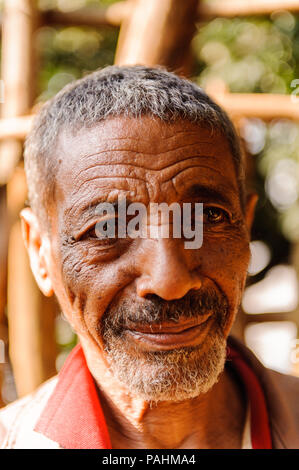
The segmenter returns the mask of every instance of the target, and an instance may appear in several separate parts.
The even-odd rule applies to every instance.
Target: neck
[[[231,371],[225,369],[218,381],[208,392],[197,397],[179,402],[166,402],[150,403],[131,393],[111,375],[105,362],[99,358],[99,352],[95,353],[85,349],[83,343],[83,347],[89,368],[97,383],[101,403],[106,420],[113,448],[124,449],[150,448],[154,449],[207,448],[240,448],[245,418],[245,410],[246,406],[241,389],[236,378]]]

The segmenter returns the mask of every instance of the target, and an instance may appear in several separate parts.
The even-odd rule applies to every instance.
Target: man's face
[[[137,119],[121,117],[107,120],[98,124],[91,129],[82,129],[74,135],[65,132],[61,134],[56,151],[59,167],[56,177],[55,201],[52,218],[50,273],[54,289],[63,311],[85,345],[97,348],[98,354],[109,364],[114,375],[132,391],[149,400],[178,400],[192,397],[206,391],[214,384],[223,368],[225,357],[226,339],[239,306],[245,281],[250,254],[248,228],[241,206],[235,170],[228,143],[222,135],[185,121],[165,123],[147,116]],[[203,203],[203,245],[198,249],[186,249],[183,238],[116,238],[103,240],[96,235],[95,226],[98,221],[96,208],[101,201],[114,202],[126,197],[126,201],[143,203],[147,207],[152,203]]]

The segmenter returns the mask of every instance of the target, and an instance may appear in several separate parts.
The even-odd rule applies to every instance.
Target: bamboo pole
[[[20,139],[24,137],[25,132],[21,133],[16,128],[14,135],[11,129],[4,135],[5,139],[1,142],[0,151],[0,173],[2,183],[7,182],[7,204],[9,216],[9,224],[11,228],[8,246],[8,280],[7,303],[9,330],[9,351],[18,393],[21,396],[33,390],[44,380],[55,373],[55,347],[53,310],[53,302],[43,297],[33,279],[21,234],[19,211],[23,207],[27,192],[23,168],[15,170],[16,166],[22,155],[22,143]],[[5,99],[2,109],[3,122],[14,127],[17,122],[25,122],[23,115],[28,114],[32,106],[35,93],[34,81],[36,60],[34,50],[34,34],[38,20],[35,0],[6,0],[4,5],[2,55],[2,78],[5,84]],[[48,351],[46,359],[44,351]]]
[[[24,250],[24,245],[20,228],[20,222],[16,221],[11,230],[10,244],[8,257],[9,269],[8,281],[9,313],[9,334],[10,354],[18,396],[21,397],[35,390],[37,386],[56,373],[54,359],[56,355],[55,341],[53,335],[55,317],[52,300],[43,298],[37,287],[31,272],[27,255]]]
[[[13,139],[24,140],[29,132],[32,126],[34,115],[29,115],[27,116],[14,117],[0,120],[0,140]],[[5,180],[4,175],[0,175],[0,183],[4,184]]]
[[[189,45],[195,31],[195,23],[197,11],[198,0],[190,0],[186,2],[179,0],[150,0],[134,0],[131,2],[132,8],[131,15],[125,18],[121,26],[115,59],[115,63],[119,65],[125,65],[142,64],[150,66],[165,65],[172,70],[183,71],[187,52],[189,51]]]
[[[299,108],[298,103],[299,99],[295,96],[278,94],[244,93],[230,93],[226,87],[225,83],[221,80],[216,79],[211,81],[206,87],[206,92],[221,106],[226,110],[235,121],[244,117],[250,118],[251,117],[259,118],[266,121],[283,118],[298,121],[299,119]]]
[[[18,396],[22,396],[33,391],[36,387],[55,373],[56,344],[54,335],[56,307],[53,299],[45,298],[38,288],[32,274],[27,253],[25,249],[21,231],[21,225],[19,218],[13,221],[10,233],[8,256],[8,304],[10,357],[12,364]],[[10,214],[19,213],[23,207],[27,192],[24,169],[18,166],[8,186],[8,209]]]
[[[106,26],[119,27],[125,17],[129,15],[131,11],[130,4],[128,1],[122,1],[111,5],[106,8],[94,7],[86,7],[70,12],[62,12],[58,10],[49,10],[43,14],[42,19],[43,24],[49,25],[53,24],[70,25],[81,25],[97,27]]]
[[[223,17],[232,18],[236,16],[264,15],[268,15],[277,10],[290,11],[295,13],[299,12],[299,0],[215,0],[212,2],[206,3],[204,2],[200,3],[198,13],[199,11],[199,18],[206,20],[215,17]]]
[[[294,362],[292,364],[292,372],[293,374],[298,376],[299,378],[299,306],[297,306],[297,309],[292,313],[292,317],[291,320],[292,320],[296,323],[297,327],[297,339],[298,337],[297,343],[295,348],[297,350],[292,352],[295,354]],[[292,245],[291,254],[291,261],[296,271],[298,283],[298,289],[299,287],[299,240],[298,240]]]
[[[255,15],[269,15],[273,12],[278,10],[289,11],[295,13],[299,13],[299,4],[298,0],[214,0],[212,3],[200,2],[196,14],[197,20],[202,20],[206,21],[216,17],[221,17],[232,18],[237,16],[241,17]],[[85,7],[76,11],[68,12],[62,12],[55,10],[49,10],[42,15],[43,24],[80,25],[86,25],[96,27],[105,26],[118,27],[133,14],[133,5],[130,0],[118,2],[106,8]]]
[[[273,94],[261,94],[257,93],[251,94],[242,93],[242,94],[223,91],[221,87],[207,86],[205,91],[216,101],[231,115],[237,117],[257,117],[266,121],[282,118],[299,121],[299,107],[296,101],[293,102],[290,95]],[[32,126],[34,114],[0,120],[0,140],[8,138],[25,139]]]
[[[8,225],[7,213],[6,200],[6,186],[0,188],[0,219],[1,223],[0,238],[0,330],[2,325],[6,325],[5,311],[7,296],[7,240],[8,236],[7,232],[4,228]],[[4,339],[0,335],[0,339]]]
[[[197,19],[206,21],[216,17],[233,18],[237,16],[268,15],[278,10],[289,11],[295,13],[299,13],[299,0],[216,0],[208,3],[200,2],[199,4],[196,16]],[[71,12],[63,12],[55,10],[50,10],[44,13],[42,18],[44,24],[80,25],[99,27],[106,26],[118,27],[133,14],[133,3],[129,0],[118,2],[106,8],[95,8],[87,7]]]
[[[111,5],[105,8],[93,7],[86,7],[70,12],[64,12],[57,10],[48,10],[41,14],[41,24],[48,25],[70,25],[100,27],[119,27],[123,21],[131,16],[133,12],[132,6],[130,0],[124,0]],[[295,13],[299,13],[299,0],[215,0],[213,2],[207,3],[203,2],[199,4],[197,14],[197,19],[206,21],[216,17],[221,17],[232,18],[237,16],[241,17],[255,15],[269,15],[273,12],[279,10],[287,11]],[[0,17],[0,24],[3,22]]]
[[[2,36],[1,78],[4,84],[4,98],[1,111],[1,118],[8,119],[27,113],[32,103],[31,84],[33,79],[32,68],[32,49],[31,45],[33,32],[33,25],[31,19],[33,12],[33,3],[26,0],[5,0],[3,15]],[[22,145],[21,141],[14,137],[6,136],[5,140],[1,140],[0,151],[0,184],[6,184],[10,179],[18,162],[22,155]],[[8,234],[10,221],[7,220],[2,226],[8,239]],[[17,213],[10,213],[9,218],[14,221],[17,217]],[[9,305],[9,293],[7,296],[7,302]],[[1,268],[4,269],[3,263]],[[11,244],[11,240],[7,243]],[[7,266],[5,262],[5,270]],[[6,278],[8,274],[6,271]]]
[[[266,121],[274,119],[289,119],[299,121],[299,108],[298,103],[291,101],[291,97],[288,95],[264,94],[255,93],[253,94],[249,94],[231,93],[223,95],[217,95],[217,92],[213,97],[217,102],[233,116],[250,117],[260,118]]]
[[[34,0],[6,0],[4,4],[2,39],[2,79],[4,83],[4,101],[1,114],[2,118],[13,118],[27,113],[32,105],[33,101],[34,79],[35,78],[33,37],[36,18],[34,4]],[[22,143],[14,138],[1,143],[0,150],[0,183],[3,184],[8,181],[12,174],[15,167],[22,155]]]
[[[6,356],[7,346],[7,319],[5,314],[5,310],[7,299],[7,230],[3,229],[7,226],[6,191],[6,187],[0,187],[0,219],[2,228],[0,231],[0,407],[4,405],[2,398],[1,392],[4,380],[4,361],[8,360]],[[3,351],[3,346],[4,348],[5,358],[2,357]]]

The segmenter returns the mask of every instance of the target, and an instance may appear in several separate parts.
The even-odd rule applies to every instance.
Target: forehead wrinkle
[[[185,151],[187,147],[198,146],[197,152],[200,155],[204,149],[200,149],[200,146],[207,146],[205,154],[210,153],[210,148],[215,145],[215,137],[217,142],[222,135],[217,132],[215,135],[204,126],[200,125],[189,124],[191,128],[187,125],[183,130],[181,126],[187,124],[184,120],[180,120],[174,123],[166,123],[157,121],[158,127],[154,126],[154,133],[149,126],[144,127],[145,120],[132,119],[132,127],[119,125],[119,121],[114,125],[106,127],[109,121],[101,124],[96,124],[90,131],[90,139],[86,133],[86,128],[82,135],[80,133],[75,136],[69,132],[64,132],[66,139],[60,140],[63,152],[67,156],[70,151],[70,145],[73,144],[74,156],[79,162],[86,159],[97,159],[97,157],[102,156],[101,161],[110,165],[114,158],[113,152],[116,153],[115,159],[119,158],[117,153],[125,151],[128,162],[136,163],[136,160],[140,161],[142,152],[145,157],[156,156],[162,156],[178,150]],[[100,147],[96,151],[91,153],[84,151],[85,141],[90,148],[96,148],[97,140]],[[191,139],[191,142],[178,147],[181,140],[181,136]],[[170,148],[163,149],[163,145],[166,140],[175,140]],[[153,149],[153,143],[156,152],[148,152],[148,148]],[[161,170],[155,164],[155,159],[153,159],[154,169]],[[177,160],[181,156],[177,154],[173,157]],[[70,159],[66,158],[66,167]],[[73,172],[76,171],[77,166],[74,165]],[[127,135],[128,131],[131,135]],[[196,139],[195,143],[192,139]]]
[[[199,146],[203,144],[210,144],[210,142],[200,142],[196,142],[190,143],[183,145],[178,145],[166,150],[159,150],[152,152],[137,149],[127,148],[109,148],[95,151],[97,152],[78,155],[76,156],[81,159],[87,159],[91,157],[95,157],[100,155],[104,153],[113,153],[119,152],[127,152],[128,154],[132,153],[137,154],[144,154],[150,156],[154,156],[166,154],[170,152],[173,152],[177,150],[181,150],[185,149],[189,147],[194,147],[195,145]],[[137,139],[138,143],[142,143],[142,139]],[[165,141],[161,139],[162,144]],[[111,156],[108,157],[111,159]],[[152,147],[152,142],[151,145]]]
[[[191,164],[195,159],[195,161],[199,158],[196,156],[194,157],[188,157],[165,166],[166,167],[160,167],[156,170],[145,169],[139,166],[118,164],[117,166],[132,167],[138,170],[142,169],[142,178],[137,175],[132,176],[124,175],[98,175],[87,179],[80,183],[78,187],[75,188],[77,192],[86,184],[96,180],[130,180],[141,181],[146,185],[151,182],[148,176],[157,177],[156,183],[165,183],[176,178],[183,173],[183,172],[193,168],[204,168],[211,171],[218,173],[223,178],[223,173],[216,168],[206,165],[202,163],[198,162],[198,164]],[[96,164],[92,169],[95,167],[104,167],[100,164]],[[177,167],[179,167],[179,171],[177,171]],[[182,169],[182,163],[184,166]],[[161,170],[163,173],[161,176]]]
[[[172,175],[171,176],[167,175],[167,179],[162,179],[162,181],[160,182],[166,183],[171,180],[172,180],[184,172],[184,171],[195,168],[204,168],[210,170],[211,170],[217,173],[221,176],[223,176],[223,173],[219,170],[215,168],[211,168],[210,166],[199,163],[200,164],[192,164],[194,165],[189,164],[189,165],[179,169],[179,171]],[[168,169],[171,169],[173,172],[175,169],[176,164],[173,165],[173,166]],[[194,157],[192,158],[196,158],[198,157]],[[180,163],[179,161],[178,164]]]
[[[214,142],[206,141],[200,141],[196,140],[196,142],[188,143],[181,145],[177,142],[175,146],[171,148],[164,150],[157,150],[154,152],[148,152],[148,143],[146,146],[146,150],[140,150],[138,145],[134,149],[132,146],[119,148],[119,146],[111,147],[110,139],[101,139],[101,147],[91,153],[81,153],[81,155],[76,154],[76,157],[82,159],[86,159],[91,157],[100,155],[107,152],[117,152],[140,153],[144,153],[147,155],[153,155],[162,154],[181,149],[186,149],[187,147],[191,147],[203,145],[214,145]],[[143,144],[144,139],[133,139],[139,144]],[[159,141],[163,146],[165,139],[160,138]],[[67,147],[67,149],[63,149],[63,153],[67,154],[69,150]],[[153,146],[153,142],[149,140],[151,148]],[[118,137],[115,141],[119,141]],[[105,144],[107,144],[107,148],[105,148]],[[72,143],[76,142],[73,139]],[[172,137],[177,137],[176,135]],[[63,146],[66,147],[66,144]],[[111,158],[111,156],[108,157]]]
[[[80,190],[85,184],[95,180],[98,179],[114,179],[121,180],[119,179],[130,180],[140,181],[146,183],[147,183],[147,180],[138,177],[122,176],[114,176],[108,175],[106,176],[97,176],[93,178],[91,178],[81,183],[77,189],[76,187],[76,190]]]
[[[104,161],[96,162],[92,165],[78,170],[77,174],[73,175],[74,183],[81,179],[82,174],[92,170],[97,167],[106,167],[120,166],[127,167],[131,166],[137,169],[143,169],[146,171],[161,171],[173,165],[178,164],[186,160],[198,157],[201,158],[207,158],[220,159],[219,155],[209,155],[198,152],[198,154],[185,157],[185,151],[181,157],[180,152],[184,151],[184,147],[191,147],[189,146],[184,146],[177,149],[171,149],[161,153],[154,153],[136,152],[132,150],[118,150],[124,152],[131,154],[134,153],[133,157],[129,156],[128,161],[122,162],[117,161],[111,162],[115,150],[111,150],[112,155],[107,156]],[[165,164],[159,157],[163,156],[167,157],[169,153],[173,153],[173,161]],[[147,159],[147,157],[152,157],[153,155],[157,158],[145,162],[138,165],[138,161]],[[95,153],[94,154],[90,154],[85,158],[96,157],[100,154],[99,153]],[[110,151],[104,151],[100,153],[107,153]]]
[[[178,119],[174,122],[166,122],[160,119],[156,120],[150,119],[149,125],[155,121],[157,125],[152,126],[148,125],[144,119],[128,119],[126,116],[123,122],[126,125],[109,126],[109,119],[94,124],[88,131],[91,136],[98,135],[103,139],[109,142],[120,141],[135,141],[137,142],[148,141],[152,142],[153,135],[157,134],[163,141],[176,139],[182,135],[184,136],[195,137],[197,141],[201,138],[204,139],[208,138],[210,140],[201,140],[201,143],[205,143],[209,145],[214,145],[212,140],[215,136],[220,137],[226,140],[226,136],[222,133],[220,129],[212,129],[207,125],[197,123],[193,123],[188,120],[182,119]],[[75,137],[71,129],[64,129],[63,133],[66,137],[66,140],[74,141],[76,138],[81,140],[81,136],[82,132],[86,133],[86,128],[82,127]],[[128,126],[129,121],[132,121],[133,126]],[[116,120],[113,117],[110,121]],[[191,126],[192,128],[186,126],[186,124]],[[150,127],[151,132],[147,132]],[[128,129],[129,131],[131,135],[128,135]],[[181,128],[183,124],[184,129]]]
[[[114,162],[116,163],[104,163],[98,162],[93,165],[83,169],[74,177],[74,183],[75,185],[78,179],[84,175],[84,173],[95,170],[97,168],[105,169],[107,167],[120,167],[124,169],[128,169],[128,174],[132,173],[131,172],[130,170],[136,169],[143,176],[144,172],[148,170],[142,166],[124,162],[120,163]],[[110,176],[103,176],[99,175],[96,177],[103,178],[111,177]],[[121,175],[117,175],[117,177],[124,177]],[[115,175],[111,175],[112,178],[116,176]]]
[[[154,168],[149,168],[142,165],[138,165],[134,163],[121,162],[121,163],[116,162],[114,163],[104,163],[99,162],[87,168],[82,169],[74,178],[74,184],[76,184],[77,180],[82,177],[83,174],[89,171],[93,171],[95,168],[102,167],[102,168],[109,167],[123,167],[129,170],[133,169],[142,170],[142,175],[145,172],[155,174],[156,172],[160,172],[168,169],[176,165],[181,164],[186,161],[198,158],[220,158],[217,156],[201,155],[199,156],[196,155],[192,156],[188,156],[175,161],[165,165],[154,166]]]
[[[146,185],[154,183],[151,179],[153,176],[156,180],[156,184],[166,183],[171,180],[175,178],[186,170],[194,168],[205,168],[213,171],[217,173],[222,177],[222,173],[218,169],[202,164],[202,163],[190,165],[190,159],[191,160],[197,159],[197,157],[187,158],[189,159],[184,159],[183,163],[188,160],[189,164],[182,168],[181,167],[181,161],[177,162],[162,169],[163,172],[161,176],[161,170],[146,170],[146,172],[142,172],[145,177],[140,177],[136,175],[132,176],[110,175],[97,176],[89,178],[81,183],[77,188],[76,186],[76,192],[80,190],[85,184],[89,183],[98,179],[101,180],[122,180],[120,179],[128,180],[141,181]],[[179,165],[179,171],[175,168]],[[149,174],[151,177],[149,179]]]
[[[116,141],[120,140],[135,141],[139,142],[143,140],[145,141],[147,140],[151,141],[152,137],[148,138],[146,137],[148,136],[144,135],[143,134],[142,139],[139,137],[130,137],[126,136],[122,137],[121,136],[115,137],[108,137],[104,140],[109,141]],[[182,131],[175,131],[175,133],[169,136],[163,136],[163,141],[175,138],[178,136],[187,134],[192,136],[193,135],[197,137],[198,139],[198,132],[192,131],[180,130]],[[209,141],[201,141],[202,143],[213,144],[213,142]]]

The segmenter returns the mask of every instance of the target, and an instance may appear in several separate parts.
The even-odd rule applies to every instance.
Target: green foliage
[[[110,29],[97,30],[93,28],[81,27],[53,28],[45,27],[40,29],[37,35],[37,46],[39,50],[41,65],[38,82],[39,96],[38,100],[44,101],[54,95],[65,85],[69,82],[97,69],[113,63],[118,34],[118,30]]]
[[[37,101],[45,101],[55,94],[65,85],[71,81],[99,68],[113,64],[118,34],[118,30],[114,28],[104,28],[78,27],[74,26],[66,27],[48,27],[46,26],[39,29],[36,36],[37,51],[40,59],[38,79],[38,96]],[[95,6],[104,7],[116,2],[116,0],[38,0],[38,4],[41,11],[55,8],[65,12],[69,12],[81,8],[91,6]]]
[[[222,78],[233,92],[290,93],[290,83],[298,74],[297,56],[298,50],[299,23],[291,13],[283,12],[272,15],[272,19],[260,17],[249,19],[236,18],[232,19],[218,18],[204,25],[199,25],[199,32],[194,39],[193,48],[198,62],[197,66],[199,73],[196,80],[203,86],[215,75]]]

